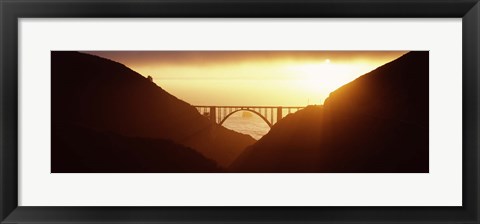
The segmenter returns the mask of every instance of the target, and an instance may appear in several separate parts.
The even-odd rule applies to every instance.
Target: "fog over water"
[[[244,134],[247,134],[258,140],[270,130],[269,126],[265,122],[265,121],[258,116],[252,113],[246,112],[237,112],[228,118],[222,125],[227,128]]]

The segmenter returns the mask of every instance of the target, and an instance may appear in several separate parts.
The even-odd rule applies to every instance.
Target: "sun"
[[[353,80],[359,76],[368,72],[371,67],[367,65],[340,63],[335,63],[328,59],[314,63],[310,63],[294,64],[289,67],[292,77],[296,77],[295,83],[298,89],[299,89],[298,94],[302,94],[311,98],[320,98],[323,100],[319,103],[323,103],[323,101],[331,92]]]

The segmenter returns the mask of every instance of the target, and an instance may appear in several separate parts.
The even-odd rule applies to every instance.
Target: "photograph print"
[[[51,173],[429,173],[429,51],[51,51]]]

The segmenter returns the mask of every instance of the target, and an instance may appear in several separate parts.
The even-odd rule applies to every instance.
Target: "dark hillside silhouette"
[[[113,133],[93,131],[83,127],[57,124],[52,127],[52,134],[54,139],[52,151],[52,173],[81,173],[88,172],[115,173],[135,173],[168,172],[172,173],[179,172],[223,172],[223,169],[218,166],[215,162],[207,159],[199,153],[192,149],[175,143],[169,140],[126,137]]]
[[[410,52],[397,59],[378,68],[362,76],[331,93],[323,106],[311,106],[288,116],[277,123],[268,134],[253,145],[247,148],[231,166],[230,170],[234,172],[429,172],[428,86],[429,66],[428,52]]]
[[[214,124],[207,118],[199,114],[195,108],[171,95],[151,81],[121,64],[104,58],[77,52],[51,51],[52,83],[52,126],[59,125],[70,125],[84,127],[95,131],[112,133],[126,137],[153,139],[166,139],[196,150],[207,158],[215,161],[222,166],[227,166],[239,155],[246,146],[253,144],[255,140],[249,136],[235,132]],[[59,152],[62,148],[57,148],[56,139],[52,139],[53,153]],[[59,157],[52,155],[54,159]]]

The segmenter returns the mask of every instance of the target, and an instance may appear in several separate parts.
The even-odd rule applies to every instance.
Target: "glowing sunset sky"
[[[322,104],[330,92],[364,74],[407,53],[406,51],[90,51],[85,53],[96,55],[119,62],[144,76],[152,76],[155,83],[177,97],[191,104],[198,105],[226,105],[303,106],[310,104]]]

